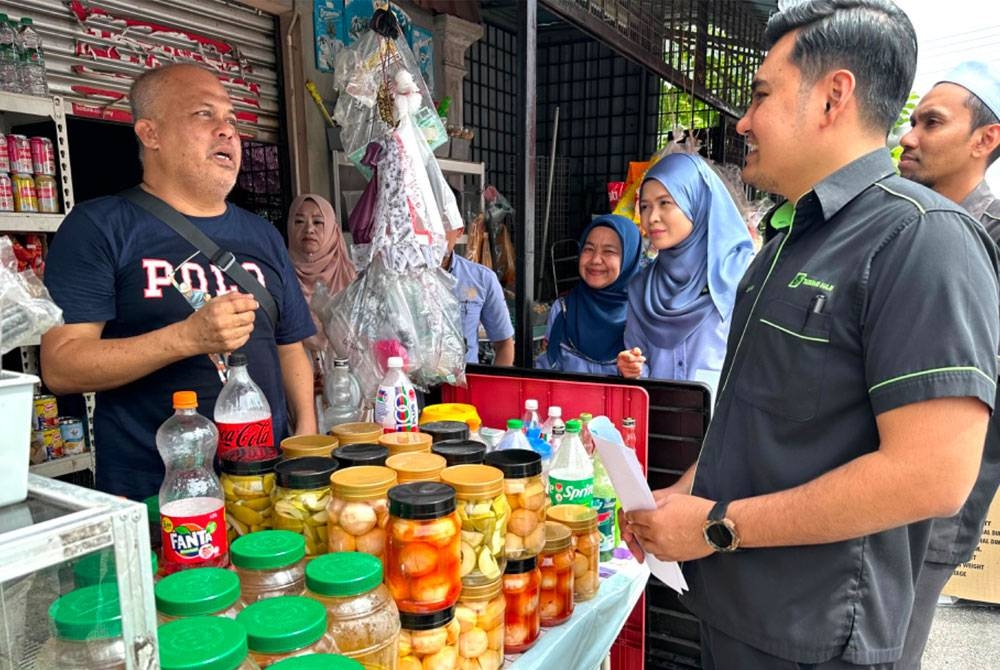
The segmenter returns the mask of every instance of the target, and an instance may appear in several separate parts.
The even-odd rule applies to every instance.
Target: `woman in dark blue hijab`
[[[573,372],[617,375],[616,357],[623,348],[629,282],[640,268],[641,239],[637,226],[627,218],[615,215],[603,215],[592,220],[581,236],[579,270],[582,281],[564,298],[555,302],[550,313],[547,332],[548,348],[535,362],[535,367]]]

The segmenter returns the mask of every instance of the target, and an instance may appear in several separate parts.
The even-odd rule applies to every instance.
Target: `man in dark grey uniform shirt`
[[[793,218],[760,252],[739,287],[717,405],[698,463],[669,489],[657,492],[657,510],[627,513],[626,537],[634,551],[682,561],[691,591],[682,599],[701,620],[703,667],[712,669],[889,668],[900,657],[916,581],[928,544],[931,518],[951,516],[964,504],[976,479],[996,387],[1000,316],[997,250],[979,224],[948,200],[896,174],[884,140],[913,84],[917,40],[907,16],[889,0],[814,0],[793,5],[771,18],[765,36],[770,49],[755,78],[751,106],[736,127],[751,145],[743,172],[745,181],[796,203]]]
[[[982,62],[966,62],[953,69],[923,97],[911,116],[912,129],[899,140],[903,150],[899,164],[901,175],[926,186],[960,205],[982,223],[993,241],[1000,241],[1000,201],[994,197],[984,179],[987,169],[1000,155],[1000,75]],[[957,515],[933,521],[930,545],[916,585],[916,597],[902,657],[895,670],[919,670],[939,595],[957,565],[970,560],[978,544],[985,516],[1000,482],[1000,426],[995,418],[990,425],[978,478],[969,499]]]

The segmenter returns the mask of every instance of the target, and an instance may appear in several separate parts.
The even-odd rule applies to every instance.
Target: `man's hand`
[[[618,523],[622,538],[626,543],[633,555],[640,563],[644,561],[645,553],[637,538],[630,528],[626,511],[618,509]],[[673,484],[667,488],[655,490],[652,493],[658,507],[665,503],[666,499],[672,495],[689,493],[693,476],[693,468],[683,475]]]
[[[224,353],[236,350],[247,342],[253,329],[257,302],[252,296],[236,292],[232,292],[213,298],[200,309],[189,316],[183,323],[186,342],[195,353]]]
[[[629,378],[639,378],[642,371],[642,367],[646,360],[638,346],[631,349],[620,352],[617,357],[617,367],[622,377]]]
[[[622,535],[637,558],[644,557],[643,550],[662,560],[685,561],[699,559],[714,553],[704,538],[703,531],[704,523],[713,505],[711,500],[680,493],[657,496],[657,510],[632,511],[626,514],[627,526]],[[643,547],[639,553],[634,552],[636,541]]]

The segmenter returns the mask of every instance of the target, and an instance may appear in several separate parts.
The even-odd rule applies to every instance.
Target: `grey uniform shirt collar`
[[[972,217],[979,221],[983,221],[983,215],[989,209],[996,199],[992,193],[985,179],[979,183],[966,197],[960,204]],[[994,214],[993,218],[997,218]]]
[[[830,220],[845,206],[875,182],[895,173],[895,168],[888,149],[880,148],[858,158],[832,173],[816,184],[812,191],[819,203],[824,221]],[[804,201],[805,196],[799,202]]]

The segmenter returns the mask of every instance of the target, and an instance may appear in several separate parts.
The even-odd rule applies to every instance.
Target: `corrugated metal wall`
[[[66,99],[69,114],[126,123],[130,121],[127,98],[128,87],[137,74],[150,67],[176,61],[197,61],[217,71],[235,101],[243,135],[267,142],[277,142],[279,130],[279,70],[276,60],[276,23],[274,17],[239,4],[220,0],[104,0],[94,1],[68,0],[0,0],[0,10],[13,18],[32,17],[43,39],[50,90]]]

